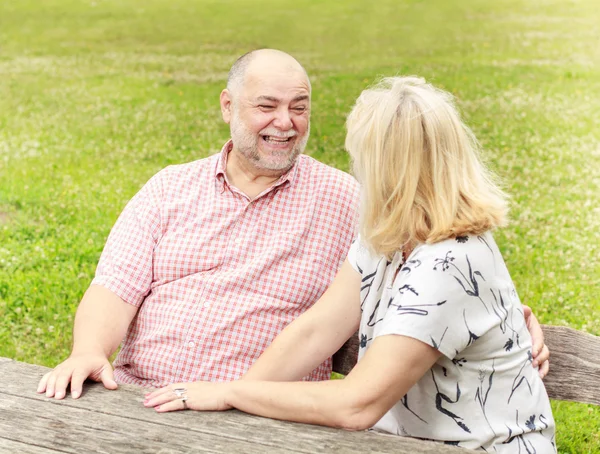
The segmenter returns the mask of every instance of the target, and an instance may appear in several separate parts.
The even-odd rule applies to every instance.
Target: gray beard
[[[258,169],[262,169],[270,171],[286,171],[293,166],[298,156],[304,152],[310,133],[310,124],[305,134],[294,146],[291,153],[285,161],[272,162],[261,156],[258,149],[258,137],[248,131],[235,112],[234,112],[232,120],[230,124],[230,133],[234,145],[241,155],[242,155]]]

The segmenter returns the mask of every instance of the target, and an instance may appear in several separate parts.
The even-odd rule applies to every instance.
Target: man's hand
[[[541,326],[529,306],[523,305],[525,321],[529,332],[532,338],[532,345],[533,367],[539,367],[539,374],[541,378],[544,378],[547,374],[549,370],[549,359],[550,353],[548,348],[544,342],[544,335]]]
[[[117,384],[114,380],[112,367],[108,359],[101,354],[91,354],[83,353],[81,354],[73,354],[53,370],[43,376],[38,385],[37,392],[41,393],[45,392],[47,397],[58,399],[63,399],[66,394],[66,390],[70,382],[71,385],[71,395],[75,400],[81,396],[83,382],[88,378],[98,382],[102,382],[105,388],[113,390],[117,388]]]
[[[196,382],[172,384],[149,393],[145,394],[144,406],[149,408],[153,407],[157,412],[168,412],[188,409],[206,411],[221,411],[233,408],[226,403],[226,395],[232,383],[226,382]]]
[[[73,334],[73,350],[69,357],[41,379],[37,389],[38,394],[45,392],[47,397],[61,399],[65,397],[67,388],[71,382],[71,396],[76,399],[81,396],[83,382],[88,378],[101,383],[108,389],[116,389],[117,385],[113,377],[113,370],[108,358],[116,351],[137,311],[137,307],[127,303],[114,293],[108,289],[98,285],[91,285],[85,294],[77,310]]]

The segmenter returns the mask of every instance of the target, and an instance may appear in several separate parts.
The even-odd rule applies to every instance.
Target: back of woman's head
[[[391,77],[383,79],[375,86],[362,92],[347,120],[346,147],[353,159],[354,172],[362,186],[363,194],[360,231],[363,238],[377,253],[389,256],[408,243],[432,243],[452,237],[468,234],[479,234],[505,223],[507,210],[506,196],[494,183],[487,169],[482,165],[478,156],[478,144],[470,130],[461,120],[451,94],[436,88],[417,77]]]

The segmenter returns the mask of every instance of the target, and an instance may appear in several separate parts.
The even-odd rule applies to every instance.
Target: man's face
[[[245,82],[230,105],[231,116],[229,120],[234,148],[256,168],[271,171],[286,171],[293,165],[298,155],[304,151],[309,135],[310,101],[310,89],[305,74],[298,72],[286,74],[270,74],[261,76],[247,75]]]

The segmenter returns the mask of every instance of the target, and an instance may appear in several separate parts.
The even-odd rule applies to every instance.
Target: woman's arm
[[[424,343],[406,336],[388,335],[376,339],[360,362],[344,380],[312,383],[271,383],[265,382],[247,383],[243,381],[231,383],[225,397],[226,404],[249,413],[279,419],[344,428],[350,430],[363,430],[371,427],[408,392],[411,387],[431,368],[440,355],[438,351]]]
[[[350,263],[346,260],[329,288],[312,307],[284,329],[276,338],[244,376],[243,380],[293,381],[308,375],[341,347],[348,338],[355,333],[358,328],[360,319],[360,297],[361,275],[353,269]]]
[[[155,407],[157,411],[164,412],[184,409],[183,404],[172,390],[179,388],[186,388],[187,407],[196,410],[221,410],[235,407],[245,412],[271,418],[343,428],[350,430],[363,430],[371,427],[394,405],[398,402],[419,379],[431,368],[441,353],[427,344],[412,338],[399,335],[386,335],[375,339],[362,359],[345,379],[322,382],[271,382],[244,380],[227,383],[215,383],[203,382],[175,384],[149,394],[144,404],[149,407]]]

